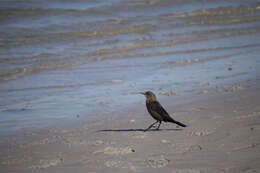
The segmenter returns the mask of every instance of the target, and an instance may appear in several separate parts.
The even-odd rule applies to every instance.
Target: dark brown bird
[[[164,122],[169,122],[174,123],[180,126],[185,127],[186,127],[186,125],[180,122],[176,121],[170,117],[168,113],[166,111],[156,99],[156,98],[155,94],[150,91],[146,91],[148,92],[142,93],[143,92],[139,93],[145,95],[146,99],[146,105],[147,109],[150,114],[156,121],[156,122],[152,124],[146,129],[143,131],[146,131],[153,127],[155,127],[155,124],[159,123],[159,124],[156,129],[157,130],[159,130],[162,120]]]

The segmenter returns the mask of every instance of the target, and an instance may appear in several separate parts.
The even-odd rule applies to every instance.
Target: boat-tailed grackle
[[[147,109],[150,114],[156,121],[156,122],[152,124],[146,129],[143,131],[146,131],[153,127],[155,127],[155,124],[159,123],[159,124],[156,129],[157,130],[159,130],[162,120],[164,122],[169,122],[174,123],[182,127],[186,127],[186,125],[182,123],[177,121],[170,117],[170,116],[157,100],[155,94],[150,91],[148,91],[144,93],[143,92],[139,93],[145,95],[146,99],[146,105]]]

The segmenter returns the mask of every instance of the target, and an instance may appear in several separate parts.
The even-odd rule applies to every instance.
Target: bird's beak
[[[145,93],[143,92],[139,92],[139,94],[145,95]]]

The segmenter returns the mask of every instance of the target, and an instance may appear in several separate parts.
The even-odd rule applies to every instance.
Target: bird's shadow
[[[160,129],[158,130],[154,129],[150,129],[146,131],[144,130],[146,129],[108,129],[100,130],[97,132],[149,132],[153,131],[157,132],[162,131],[179,131],[184,130],[179,128],[175,128],[173,129]]]

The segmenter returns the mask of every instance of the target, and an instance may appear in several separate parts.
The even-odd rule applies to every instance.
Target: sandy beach
[[[118,173],[138,172],[151,173],[217,173],[221,172],[232,173],[253,173],[260,172],[260,40],[260,3],[256,0],[116,0],[40,0],[30,1],[26,0],[12,1],[0,1],[0,173],[26,173],[31,172],[62,173]],[[159,101],[174,119],[188,125],[185,129],[169,123],[163,123],[159,131],[152,130],[143,132],[154,121],[145,108],[145,96],[135,93],[149,91],[156,94]]]
[[[160,100],[163,95],[159,95],[159,99],[168,111],[174,118],[189,125],[185,128],[181,128],[169,123],[164,123],[159,131],[152,130],[145,132],[142,130],[154,121],[148,114],[142,102],[138,106],[115,112],[112,116],[96,121],[90,122],[79,121],[73,124],[27,132],[13,137],[1,143],[0,172],[61,172],[59,173],[82,172],[96,173],[103,172],[161,172],[184,173],[215,172],[234,172],[253,173],[260,171],[260,135],[260,81],[257,79],[252,81],[248,81],[240,85],[227,86],[223,87],[217,86],[213,86],[209,89],[200,91],[195,91],[183,97],[171,96]]]

